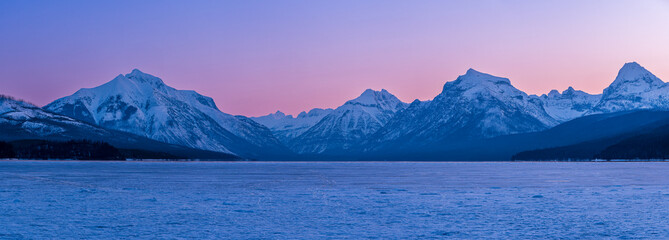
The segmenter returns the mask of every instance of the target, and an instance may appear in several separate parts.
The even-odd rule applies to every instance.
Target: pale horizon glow
[[[624,63],[636,61],[664,81],[669,80],[669,1],[596,0],[590,1],[495,1],[292,1],[0,1],[0,93],[29,101],[41,106],[83,88],[95,87],[135,68],[161,78],[171,87],[196,91],[212,98],[223,112],[251,116],[264,115],[278,111],[294,115],[313,108],[334,108],[359,95],[366,89],[386,89],[406,102],[431,99],[440,92],[445,82],[454,80],[469,68],[509,79],[515,87],[528,93],[540,95],[555,89],[561,92],[570,86],[596,95],[610,84]]]

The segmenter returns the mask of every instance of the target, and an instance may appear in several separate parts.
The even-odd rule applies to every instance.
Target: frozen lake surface
[[[669,163],[397,163],[372,162],[356,163],[334,162],[264,163],[148,162],[74,162],[0,161],[0,239],[135,238],[162,239],[166,238],[265,239],[339,239],[343,238],[398,239],[404,238],[493,239],[669,239]]]

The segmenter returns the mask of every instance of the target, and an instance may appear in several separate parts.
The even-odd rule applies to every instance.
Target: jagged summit
[[[266,116],[270,116],[275,119],[279,119],[284,117],[288,117],[292,118],[292,115],[287,115],[281,111],[279,110],[275,111],[277,112],[268,115]]]
[[[370,95],[375,93],[373,92],[378,92],[370,88],[366,89],[361,95]]]
[[[561,93],[556,90],[551,90],[550,92],[539,97],[546,112],[553,118],[559,122],[564,122],[582,116],[594,106],[598,102],[602,95],[592,95],[582,91],[576,90],[570,86]]]
[[[545,95],[542,95],[543,98],[543,96],[552,97],[556,97],[561,95],[559,91],[555,89],[551,90],[548,94]]]
[[[147,74],[143,72],[142,71],[136,68],[134,68],[133,70],[132,68],[130,75],[136,75]]]
[[[383,89],[380,91],[376,91],[372,89],[366,89],[360,96],[354,99],[347,101],[346,105],[347,104],[357,104],[370,105],[374,105],[385,102],[391,101],[394,103],[398,103],[399,101],[394,95],[390,94],[387,90]]]
[[[82,88],[74,94],[89,95],[93,92],[97,92],[101,93],[108,92],[113,92],[134,93],[127,96],[132,99],[140,95],[153,95],[155,91],[165,93],[176,90],[168,86],[159,78],[149,74],[144,73],[137,69],[133,69],[129,74],[120,74],[110,81],[104,84],[94,88]]]
[[[576,90],[571,86],[569,86],[566,90],[562,91],[561,95],[571,97],[579,95],[592,95],[580,90]]]
[[[150,74],[144,72],[136,68],[133,68],[130,73],[124,75],[128,78],[142,77],[145,78],[158,78]]]
[[[360,96],[354,99],[347,101],[343,106],[350,105],[360,105],[370,107],[374,107],[386,110],[396,111],[399,108],[404,107],[405,103],[404,103],[395,96],[384,89],[380,91],[376,91],[371,89],[366,89]]]
[[[624,64],[622,68],[620,69],[618,74],[618,78],[622,78],[629,79],[636,77],[640,75],[653,75],[649,71],[642,66],[636,62],[629,62]]]
[[[304,111],[300,112],[297,117],[300,118],[310,117],[319,116],[323,116],[333,111],[333,109],[329,108],[325,109],[321,108],[315,108],[313,109],[312,109],[308,112]]]
[[[508,78],[499,77],[477,71],[473,69],[469,69],[466,74],[459,76],[456,80],[447,82],[444,85],[442,92],[434,100],[444,100],[444,98],[459,97],[471,99],[483,97],[483,98],[487,98],[491,97],[499,99],[508,99],[512,98],[523,99],[527,99],[528,95],[512,86]]]
[[[506,84],[510,85],[510,79],[506,78],[494,76],[490,74],[480,72],[471,68],[470,67],[465,74],[458,77],[455,81],[456,82],[467,85],[470,84],[483,84],[487,83],[498,84]]]
[[[356,98],[348,101],[349,102],[353,103],[357,102],[360,103],[364,103],[369,102],[374,99],[378,92],[372,89],[366,89],[363,93]]]
[[[163,81],[159,78],[149,74],[143,72],[138,69],[133,69],[130,73],[125,75],[126,78],[132,80],[137,83],[147,83],[152,85],[153,87],[158,88],[164,87],[166,86]]]
[[[611,85],[604,90],[604,99],[612,95],[628,93],[638,93],[645,92],[664,86],[665,83],[649,71],[637,63],[635,62],[625,63],[619,71],[617,76]]]
[[[604,90],[601,101],[589,113],[602,113],[640,109],[669,109],[669,104],[666,100],[669,96],[669,89],[666,83],[661,80],[636,62],[625,63],[619,72],[612,84]]]
[[[630,62],[623,65],[623,66],[619,71],[614,83],[618,83],[627,81],[632,80],[645,80],[649,83],[659,84],[663,84],[664,82],[658,78],[656,76],[639,64],[635,62]]]
[[[571,86],[566,89],[561,92],[561,94],[558,90],[552,89],[548,94],[544,94],[539,97],[545,99],[548,98],[571,98],[580,96],[585,95],[592,95],[580,90],[576,90],[572,87]]]
[[[570,86],[565,90],[564,90],[560,93],[559,91],[555,89],[551,90],[548,94],[544,94],[539,97],[541,98],[560,98],[584,94],[591,95],[581,90],[576,90],[571,86]]]
[[[573,94],[577,91],[571,86],[570,85],[567,89],[562,92],[562,94]]]
[[[499,98],[514,97],[527,98],[528,95],[512,86],[508,78],[499,77],[489,74],[480,72],[470,68],[464,75],[460,75],[456,80],[447,82],[444,85],[441,94],[435,99],[440,99],[446,96],[461,96],[467,98],[474,98],[485,95],[486,96],[495,96]]]

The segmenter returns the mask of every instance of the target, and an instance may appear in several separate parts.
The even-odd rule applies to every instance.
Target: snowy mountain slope
[[[350,149],[385,125],[395,113],[405,108],[407,104],[402,102],[393,95],[384,89],[380,91],[375,91],[368,88],[358,97],[345,103],[324,117],[316,124],[304,132],[291,142],[290,146],[293,151],[303,154],[328,153],[334,153]]]
[[[565,122],[583,116],[593,108],[595,104],[597,104],[601,98],[601,94],[597,95],[592,95],[578,90],[574,90],[571,86],[560,94],[557,90],[553,90],[546,94],[542,95],[540,98],[543,104],[544,109],[551,117],[560,122]]]
[[[106,142],[118,148],[143,150],[155,152],[162,152],[181,157],[188,158],[229,159],[236,159],[233,155],[194,149],[165,143],[123,132],[105,129],[95,125],[58,114],[44,110],[31,104],[0,95],[0,140],[6,141],[23,140],[52,140],[56,141],[79,140],[85,139],[89,140]]]
[[[251,119],[269,128],[274,134],[278,138],[283,142],[286,143],[303,133],[320,121],[324,117],[333,111],[333,109],[324,109],[316,108],[306,112],[301,112],[296,118],[291,115],[286,115],[282,112],[278,111],[275,113],[259,117],[252,117]]]
[[[62,134],[67,132],[69,128],[80,128],[92,132],[92,134],[104,132],[105,131],[77,120],[64,116],[47,112],[31,104],[4,96],[0,96],[0,123],[4,126],[14,126],[27,134],[34,135],[38,137],[43,137]],[[7,131],[2,132],[10,137]]]
[[[219,111],[212,99],[201,95],[193,91],[177,90],[164,84],[162,80],[158,78],[135,69],[131,73],[118,76],[111,81],[94,88],[82,89],[70,96],[59,99],[45,106],[44,109],[68,116],[107,128],[131,133],[164,142],[201,149],[235,154],[247,157],[255,157],[259,154],[281,152],[287,151],[267,128],[245,117],[229,115]]]
[[[396,115],[380,130],[372,136],[366,143],[366,150],[381,149],[385,147],[408,147],[414,145],[421,145],[475,138],[484,138],[517,133],[540,131],[556,125],[558,122],[546,113],[539,98],[535,96],[530,96],[512,86],[509,79],[494,76],[469,69],[465,75],[461,75],[454,81],[445,83],[442,92],[431,101],[426,103],[414,102],[405,110]]]
[[[669,86],[650,72],[635,62],[625,63],[619,71],[617,76],[612,84],[605,89],[600,100],[589,113],[591,114],[598,113],[604,113],[640,109],[658,109],[665,110],[669,109]]]

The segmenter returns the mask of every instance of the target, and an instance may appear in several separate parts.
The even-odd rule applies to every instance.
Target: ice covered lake
[[[0,239],[129,238],[302,239],[330,239],[353,238],[388,239],[417,238],[480,239],[484,238],[505,239],[572,238],[583,239],[669,239],[669,163],[491,163],[309,162],[287,163],[257,162],[227,163],[217,162],[84,162],[0,161]]]

